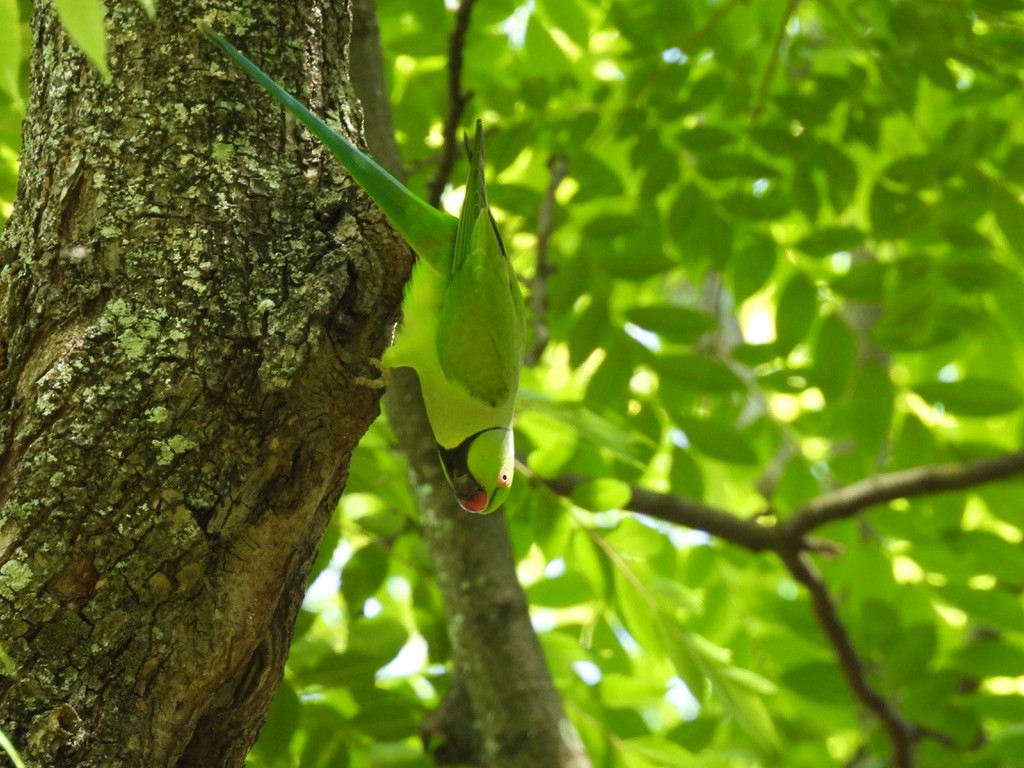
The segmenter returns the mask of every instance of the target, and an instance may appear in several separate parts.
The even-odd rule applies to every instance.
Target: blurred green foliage
[[[30,39],[28,25],[28,17],[31,7],[29,0],[0,0],[0,224],[9,217],[16,190],[18,164],[17,160],[21,144],[21,124],[27,106],[28,92],[28,55]]]
[[[733,768],[884,764],[889,751],[882,730],[854,699],[802,591],[778,560],[619,511],[631,484],[703,501],[748,516],[769,508],[781,517],[828,489],[888,470],[975,458],[1021,446],[1024,377],[1024,97],[1024,3],[1020,0],[835,2],[831,0],[478,0],[467,39],[464,84],[474,94],[464,123],[479,115],[487,124],[490,201],[527,287],[537,273],[537,223],[556,157],[570,170],[556,194],[544,317],[551,338],[538,363],[525,373],[518,431],[530,471],[521,474],[506,510],[533,616],[556,683],[596,766]],[[917,744],[921,768],[997,768],[1024,764],[1024,551],[1024,483],[1018,480],[956,493],[897,502],[817,531],[842,553],[817,562],[873,683],[912,722],[944,736]],[[450,686],[450,654],[439,593],[396,442],[382,419],[354,455],[347,491],[324,542],[284,679],[250,763],[254,766],[428,766],[415,730]],[[447,35],[455,14],[443,0],[378,0],[398,137],[414,188],[423,193],[437,158],[447,97]],[[25,101],[25,64],[0,46],[0,206],[13,198],[17,126]],[[568,499],[558,498],[534,479],[571,472],[596,478]],[[0,0],[0,23],[19,5]]]

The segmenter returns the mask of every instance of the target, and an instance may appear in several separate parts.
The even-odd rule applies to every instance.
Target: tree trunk
[[[18,200],[0,246],[0,642],[11,662],[0,667],[0,723],[30,766],[241,766],[278,681],[317,542],[344,485],[349,454],[377,412],[377,395],[354,380],[373,373],[366,360],[381,354],[410,260],[376,210],[321,149],[195,31],[195,20],[209,12],[204,1],[162,3],[152,23],[135,0],[107,0],[112,83],[104,83],[71,44],[47,1],[34,4],[31,106],[26,120]],[[348,2],[243,3],[227,1],[208,19],[320,113],[341,114],[346,130],[356,123],[347,84]]]
[[[456,504],[438,463],[437,448],[426,414],[417,378],[411,371],[397,370],[386,403],[391,425],[409,462],[420,508],[424,538],[438,575],[453,652],[453,685],[441,706],[419,728],[426,747],[438,766],[470,764],[495,768],[590,768],[591,762],[574,727],[567,718],[530,619],[526,597],[517,577],[511,542],[503,511],[486,517],[468,515]],[[367,116],[366,138],[377,159],[401,179],[403,174],[392,128],[373,0],[353,0],[355,30],[352,49],[353,81]]]

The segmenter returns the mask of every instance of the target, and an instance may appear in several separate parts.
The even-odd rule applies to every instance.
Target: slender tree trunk
[[[31,87],[18,198],[0,247],[0,643],[11,661],[0,668],[0,723],[31,766],[238,766],[255,737],[281,671],[316,544],[344,485],[349,453],[377,413],[376,394],[353,381],[382,350],[410,259],[374,209],[327,156],[194,30],[211,4],[197,0],[160,3],[156,22],[148,21],[136,0],[107,0],[112,82],[106,84],[73,48],[47,0],[35,3]],[[343,127],[358,123],[347,89],[348,2],[308,0],[287,3],[222,0],[208,19],[322,113],[343,115]]]
[[[397,371],[387,401],[390,422],[410,463],[421,511],[424,537],[438,575],[453,652],[453,685],[440,708],[420,727],[424,742],[438,766],[471,764],[493,768],[588,768],[591,764],[573,725],[566,716],[529,617],[526,597],[518,581],[508,528],[503,512],[484,517],[467,515],[455,502],[438,463],[437,448],[426,415],[417,378],[411,371]],[[353,0],[354,28],[352,55],[354,83],[367,115],[366,140],[379,161],[401,178],[403,174],[393,132],[380,50],[374,0]]]

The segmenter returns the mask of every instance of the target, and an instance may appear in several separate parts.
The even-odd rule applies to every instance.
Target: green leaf
[[[590,254],[605,274],[618,278],[637,280],[664,273],[673,266],[661,242],[661,225],[657,208],[653,206],[624,215],[608,213],[590,222],[585,229]]]
[[[155,0],[138,0],[150,19],[155,19],[156,15],[156,9]]]
[[[1021,556],[1021,548],[1019,543],[1011,542],[995,533],[979,530],[964,531],[952,546],[959,557],[968,557],[973,564],[975,573],[993,575],[1003,584],[1015,587],[1024,587],[1024,560]]]
[[[796,243],[794,247],[813,257],[825,257],[841,251],[850,251],[864,241],[864,234],[855,227],[829,227],[816,230]]]
[[[657,355],[652,362],[655,370],[663,377],[688,388],[706,392],[723,393],[735,392],[744,388],[744,382],[727,366],[717,359],[703,355]]]
[[[1024,761],[1024,731],[1017,729],[1007,729],[995,734],[991,742],[984,746],[983,753],[985,757],[994,758],[999,766],[1021,765]]]
[[[857,354],[857,341],[853,334],[837,312],[827,316],[822,323],[815,343],[813,381],[820,389],[826,398],[830,400],[838,398],[852,383]]]
[[[706,764],[705,760],[692,754],[683,747],[655,736],[640,736],[624,740],[619,742],[620,749],[629,754],[627,760],[627,765],[631,768],[703,768]],[[633,758],[641,758],[639,762]]]
[[[731,131],[721,127],[706,125],[698,125],[680,132],[676,137],[680,144],[692,150],[712,150],[719,149],[736,141],[736,135]]]
[[[608,320],[608,307],[605,297],[596,296],[580,314],[577,322],[573,326],[569,339],[570,365],[574,368],[581,366],[593,353],[596,349],[603,347],[605,338],[610,328]]]
[[[675,580],[659,577],[655,577],[644,584],[648,591],[657,604],[660,611],[666,619],[679,622],[684,622],[693,615],[701,612],[701,600],[698,594]]]
[[[725,462],[744,465],[753,465],[757,463],[757,453],[739,432],[721,422],[691,417],[679,416],[674,419],[679,428],[683,431],[694,448],[711,457]]]
[[[869,456],[874,448],[882,443],[888,434],[894,410],[894,389],[887,368],[880,363],[872,361],[863,365],[855,379],[849,416],[851,430],[861,443],[864,455]]]
[[[349,652],[356,654],[364,654],[376,660],[378,668],[387,664],[396,656],[408,640],[408,633],[404,626],[395,618],[381,614],[371,618],[363,618],[352,622],[348,643]]]
[[[665,304],[652,304],[652,305],[632,307],[626,313],[626,320],[656,334],[664,340],[686,344],[692,343],[717,325],[716,320],[703,312],[684,307]]]
[[[332,520],[328,525],[321,540],[316,558],[313,566],[310,571],[309,580],[310,584],[329,566],[334,555],[335,550],[340,540],[341,532],[336,520]]]
[[[422,709],[393,692],[377,690],[371,697],[366,697],[360,710],[351,721],[351,726],[376,740],[388,742],[399,741],[416,735],[418,726],[424,714]]]
[[[782,288],[778,298],[775,321],[777,343],[783,349],[790,349],[805,338],[817,314],[817,293],[813,283],[803,272],[796,272]]]
[[[743,153],[726,151],[713,151],[706,154],[698,155],[699,169],[703,176],[711,180],[719,181],[730,180],[738,178],[743,179],[775,178],[779,175],[778,171],[772,166]]]
[[[741,301],[749,297],[764,287],[774,271],[778,255],[778,247],[774,240],[760,236],[753,239],[749,244],[742,248],[730,262],[729,270],[732,275],[732,282],[737,300]]]
[[[1024,676],[1024,648],[1002,640],[988,639],[973,642],[959,649],[954,653],[953,660],[957,668],[963,670],[966,674],[979,678],[1002,677],[1017,677]]]
[[[279,764],[287,758],[292,737],[299,725],[301,705],[298,694],[286,679],[278,687],[274,693],[264,724],[259,733],[259,739],[254,751],[259,757],[271,764]]]
[[[870,202],[870,212],[873,234],[876,239],[892,239],[910,236],[916,233],[927,223],[929,214],[928,208],[922,200],[914,194],[897,190],[880,181],[875,185]]]
[[[107,65],[106,46],[105,9],[102,0],[54,0],[60,20],[71,38],[86,55],[107,82],[111,81],[111,74]]]
[[[977,253],[969,251],[957,251],[941,264],[942,274],[954,286],[967,294],[975,294],[995,289],[1001,280],[1012,279],[1005,267],[988,257],[987,253]],[[986,243],[983,247],[987,249],[993,247]]]
[[[601,478],[586,482],[574,489],[570,496],[573,503],[582,508],[592,511],[602,511],[616,509],[623,509],[628,503],[632,494],[628,484],[612,478]]]
[[[710,682],[712,690],[739,725],[765,752],[776,753],[780,746],[779,736],[765,702],[765,697],[775,694],[775,688],[763,678],[748,671],[736,668],[729,663],[729,653],[702,636],[694,633],[686,633],[675,627],[666,626],[665,631],[668,650],[680,676],[693,689],[694,670]]]
[[[619,674],[614,672],[604,675],[600,684],[600,690],[601,698],[605,706],[612,708],[627,708],[636,706],[640,704],[653,704],[662,698],[664,694],[664,687],[661,681],[630,675]]]
[[[1003,629],[1018,632],[1024,631],[1024,611],[1020,603],[1020,598],[998,587],[991,589],[975,589],[965,585],[950,584],[936,589],[937,593],[944,599],[967,613],[975,622],[993,629]]]
[[[690,721],[683,721],[669,732],[668,738],[695,753],[703,752],[712,743],[717,729],[721,722],[720,718],[702,715]]]
[[[654,448],[654,444],[643,433],[620,425],[578,402],[555,401],[533,392],[521,391],[517,399],[521,413],[535,413],[540,419],[527,418],[528,422],[542,429],[542,449],[555,442],[567,445],[569,456],[581,439],[609,452],[619,460],[644,467],[643,455]],[[534,463],[531,455],[531,468]]]
[[[527,27],[525,41],[526,63],[526,70],[547,77],[556,73],[573,74],[574,70],[565,53],[552,37],[550,32],[538,17],[532,17]],[[537,108],[543,109],[543,104],[536,104]]]
[[[848,704],[850,696],[845,681],[836,666],[834,659],[825,661],[810,661],[784,670],[779,679],[780,684],[798,693],[811,701],[837,706]]]
[[[885,656],[886,663],[885,672],[891,686],[895,688],[912,682],[925,675],[936,651],[937,641],[935,625],[929,622],[921,622],[908,627],[901,627],[894,642],[888,645]]]
[[[716,201],[712,200],[694,183],[683,185],[669,209],[668,226],[676,248],[686,263],[704,260],[717,264],[725,264],[731,255],[733,230],[725,220]]]
[[[638,592],[636,586],[618,567],[614,572],[613,579],[615,595],[614,605],[617,614],[628,631],[638,644],[655,658],[664,658],[666,652],[659,619],[652,607]]]
[[[552,25],[563,31],[571,39],[585,49],[589,43],[589,22],[587,14],[577,0],[542,0],[538,7],[550,18]]]
[[[994,379],[976,378],[966,378],[958,381],[934,381],[922,382],[914,386],[913,390],[921,397],[935,406],[941,406],[944,410],[957,415],[981,417],[1001,415],[1011,412],[1019,408],[1022,402],[1020,394],[1008,384]]]
[[[315,709],[320,716],[317,720],[315,727],[311,724],[307,731],[308,739],[296,764],[306,768],[350,768],[350,756],[347,743],[336,738],[348,722],[330,708],[325,706],[313,708],[307,705],[304,709],[304,717],[310,720],[310,710]],[[331,713],[326,716],[325,711]]]
[[[359,612],[367,599],[376,593],[383,583],[388,571],[389,557],[384,547],[376,543],[371,543],[357,550],[344,565],[341,572],[341,592],[351,612]]]
[[[589,153],[583,153],[573,158],[572,165],[575,178],[579,180],[579,191],[573,196],[573,201],[576,205],[603,197],[619,195],[624,190],[617,174],[606,164]]]
[[[538,606],[556,608],[564,608],[589,602],[594,599],[594,594],[589,580],[577,571],[570,570],[556,577],[542,579],[526,589],[527,598],[531,606]]]
[[[822,167],[825,169],[830,203],[837,213],[841,213],[853,202],[858,183],[857,166],[848,156],[833,145],[827,144],[820,147]]]
[[[993,207],[999,226],[1018,258],[1024,259],[1024,207],[1019,198],[1001,185],[993,184],[992,195],[991,195]]]
[[[700,466],[688,452],[674,445],[672,453],[672,463],[669,477],[671,492],[675,495],[685,498],[700,500],[704,498],[704,480]]]
[[[888,265],[874,261],[854,265],[847,273],[835,277],[830,280],[830,287],[837,293],[850,299],[869,300],[875,300],[881,297],[884,291],[886,275],[889,269]]]
[[[630,517],[622,520],[617,527],[606,535],[606,541],[616,552],[628,559],[643,561],[649,561],[666,549],[669,545],[664,535],[634,518]]]
[[[18,7],[18,0],[0,0],[0,30],[7,30],[6,35],[0,42],[0,91],[6,92],[18,109],[23,101],[20,86],[20,75],[22,59],[21,23]]]

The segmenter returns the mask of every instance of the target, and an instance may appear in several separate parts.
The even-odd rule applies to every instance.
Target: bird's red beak
[[[481,512],[487,507],[489,499],[487,495],[484,491],[480,491],[466,498],[458,499],[460,506],[467,511],[477,513]]]

